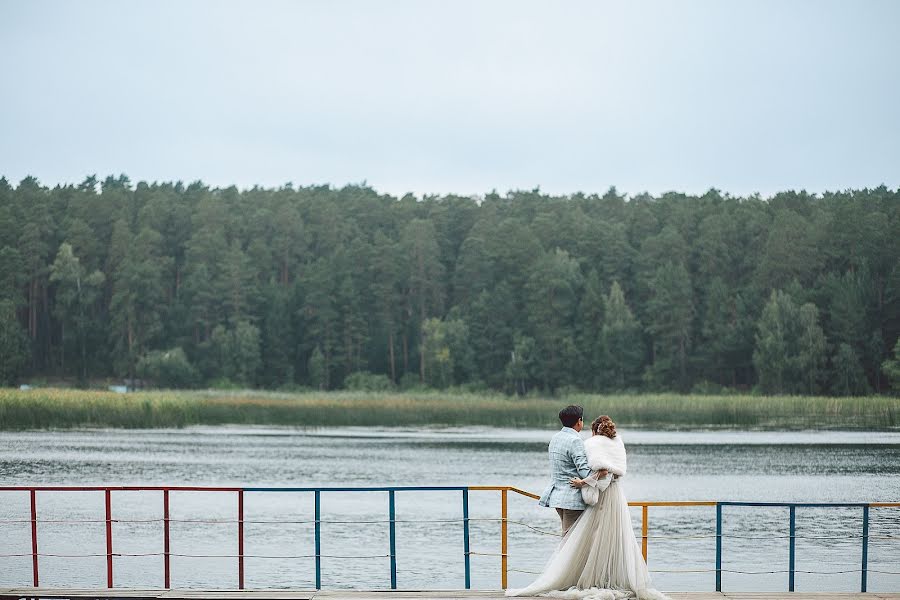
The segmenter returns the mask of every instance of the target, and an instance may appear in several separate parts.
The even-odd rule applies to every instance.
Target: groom
[[[538,501],[540,505],[556,508],[561,520],[563,536],[587,507],[582,498],[580,490],[571,483],[573,479],[586,479],[591,473],[580,432],[583,428],[583,406],[571,405],[562,409],[559,413],[559,418],[563,426],[561,430],[552,437],[549,446],[549,456],[552,475],[552,480]]]

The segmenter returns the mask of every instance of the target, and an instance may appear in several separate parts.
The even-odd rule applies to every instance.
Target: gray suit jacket
[[[564,427],[554,435],[549,444],[549,456],[552,475],[552,481],[541,496],[539,503],[544,506],[577,510],[583,510],[587,508],[579,489],[571,487],[569,479],[576,477],[584,479],[590,475],[591,471],[588,464],[583,441],[578,432],[568,427]]]

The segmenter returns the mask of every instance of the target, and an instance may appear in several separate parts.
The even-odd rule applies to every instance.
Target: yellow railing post
[[[507,521],[508,511],[507,503],[508,497],[508,489],[501,489],[501,566],[502,574],[501,579],[502,589],[507,589],[508,583],[508,525]]]
[[[642,508],[642,552],[645,563],[647,561],[648,549],[648,505],[643,503]]]

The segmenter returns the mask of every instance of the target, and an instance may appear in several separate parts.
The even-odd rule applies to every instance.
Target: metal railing
[[[322,558],[374,558],[358,556],[350,557],[328,556],[322,554],[322,526],[321,511],[322,493],[358,492],[387,492],[389,554],[376,556],[390,558],[390,589],[397,589],[396,523],[396,493],[401,492],[459,492],[461,496],[463,538],[464,582],[465,589],[471,589],[471,556],[478,553],[470,551],[470,519],[469,512],[469,491],[500,491],[500,519],[478,519],[500,521],[500,542],[501,584],[503,589],[508,588],[508,525],[514,523],[551,536],[560,534],[538,529],[526,523],[508,519],[508,500],[510,492],[534,499],[538,495],[510,486],[396,486],[374,487],[212,487],[190,486],[0,486],[0,492],[28,492],[30,501],[30,519],[0,521],[0,525],[13,522],[21,523],[30,522],[31,536],[31,554],[0,554],[0,558],[31,556],[33,586],[38,588],[40,579],[39,558],[43,556],[74,558],[106,556],[107,587],[114,587],[113,558],[117,556],[163,556],[164,588],[171,589],[171,557],[236,558],[238,570],[238,589],[245,589],[245,558],[309,558],[315,561],[315,589],[322,589]],[[312,493],[314,500],[314,520],[305,522],[314,524],[314,554],[299,556],[269,556],[247,555],[244,550],[244,523],[285,523],[289,521],[247,521],[244,517],[245,493]],[[38,523],[55,521],[38,520],[37,492],[104,492],[106,554],[59,555],[39,552]],[[796,513],[798,508],[857,508],[862,510],[862,553],[860,573],[860,592],[867,592],[869,533],[869,514],[871,508],[900,508],[900,502],[862,503],[797,503],[706,501],[640,501],[628,503],[632,507],[641,507],[641,547],[644,560],[648,557],[649,507],[716,507],[716,540],[715,569],[695,569],[684,572],[715,572],[716,591],[722,591],[722,574],[730,571],[722,568],[723,538],[732,537],[723,533],[723,508],[728,507],[753,507],[788,508],[789,532],[788,590],[794,592],[796,567]],[[115,492],[162,491],[163,515],[162,519],[143,519],[139,522],[161,522],[163,527],[163,551],[137,554],[114,553],[112,523],[138,521],[113,519],[111,495]],[[236,523],[237,554],[199,555],[177,554],[171,552],[170,526],[172,522]],[[170,492],[215,492],[236,494],[237,514],[234,520],[207,520],[173,519],[170,515]],[[90,522],[69,520],[55,522]]]

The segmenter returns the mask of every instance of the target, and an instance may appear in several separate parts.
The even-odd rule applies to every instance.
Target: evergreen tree
[[[689,274],[681,264],[668,262],[658,268],[649,285],[651,294],[647,304],[647,319],[645,326],[652,339],[652,363],[648,366],[645,377],[650,386],[659,389],[664,389],[667,381],[683,392],[689,388],[688,365],[692,342],[693,321],[695,314],[693,295]]]
[[[336,302],[340,316],[341,325],[340,343],[343,359],[343,372],[344,378],[351,373],[365,371],[367,366],[363,352],[363,347],[369,339],[369,325],[366,310],[372,303],[370,291],[371,287],[368,270],[364,268],[365,262],[372,254],[371,246],[357,236],[345,247],[341,247],[335,255],[335,267],[342,275],[338,283]]]
[[[98,270],[88,273],[74,253],[71,245],[63,243],[60,247],[55,260],[50,269],[50,282],[57,284],[55,312],[62,324],[63,352],[65,348],[66,330],[72,331],[76,336],[80,359],[80,367],[77,372],[82,383],[86,383],[88,378],[87,349],[87,328],[91,322],[90,311],[101,293],[105,278],[104,274]]]
[[[812,223],[792,210],[782,210],[777,212],[768,234],[762,257],[757,267],[756,276],[758,287],[768,290],[786,287],[792,280],[797,280],[803,285],[810,285],[821,269],[822,257],[819,251],[818,235]]]
[[[220,261],[219,279],[213,282],[213,289],[217,297],[222,299],[222,306],[226,320],[231,323],[247,320],[253,312],[258,302],[259,292],[256,286],[256,274],[246,254],[238,241],[232,240]]]
[[[579,382],[584,389],[597,389],[602,385],[603,351],[601,338],[604,318],[604,307],[605,299],[601,289],[599,277],[596,270],[592,270],[585,279],[583,292],[580,300],[576,322],[576,336],[578,343],[578,351],[581,358]]]
[[[463,320],[457,319],[440,320],[434,318],[426,320],[424,328],[425,334],[426,372],[429,378],[427,383],[433,387],[445,388],[451,385],[458,385],[470,380],[474,370],[472,350],[469,340],[469,328]]]
[[[525,395],[530,391],[540,375],[538,368],[538,358],[536,354],[535,340],[518,332],[514,334],[513,348],[510,352],[509,360],[506,367],[505,372],[508,390],[520,395]]]
[[[16,308],[14,302],[4,298],[0,303],[0,386],[12,386],[21,374],[28,360],[29,352],[29,345],[27,335],[16,317]]]
[[[28,203],[34,202],[33,209],[26,211],[25,220],[21,226],[17,249],[24,262],[27,284],[28,334],[32,341],[34,352],[32,356],[34,367],[41,368],[49,362],[47,343],[49,333],[46,326],[41,329],[41,323],[48,324],[46,317],[48,308],[46,300],[47,280],[50,246],[48,242],[50,238],[49,216],[47,215],[46,206],[39,198],[29,198],[29,196],[37,196],[39,192],[29,189],[23,200]],[[24,181],[19,190],[26,185]],[[35,181],[32,185],[37,186]]]
[[[712,381],[721,385],[736,385],[749,382],[749,375],[752,369],[753,337],[753,322],[747,312],[746,304],[741,294],[733,294],[721,277],[715,277],[707,288],[706,308],[702,323],[702,339],[697,356],[700,371]]]
[[[198,344],[208,339],[214,326],[225,321],[224,303],[226,299],[222,294],[228,291],[229,278],[223,274],[223,257],[229,254],[231,272],[237,279],[236,288],[246,279],[245,264],[237,246],[229,247],[225,230],[225,217],[221,209],[211,201],[203,201],[193,219],[195,230],[186,244],[184,300],[189,309],[194,330],[194,342]],[[243,298],[238,291],[238,297],[232,300],[232,316],[239,316]]]
[[[615,280],[605,301],[605,320],[602,328],[600,340],[602,355],[601,371],[602,375],[601,386],[605,389],[622,390],[637,386],[640,380],[640,373],[644,358],[644,351],[641,334],[641,328],[628,306],[622,288]]]
[[[543,255],[536,263],[526,286],[528,330],[535,341],[535,350],[540,359],[538,363],[539,376],[544,389],[551,391],[566,383],[573,382],[571,374],[578,361],[575,343],[575,317],[578,296],[582,283],[582,277],[578,263],[564,250],[558,249]]]
[[[266,304],[267,308],[263,321],[261,336],[261,349],[262,365],[261,382],[264,387],[276,388],[294,383],[295,374],[294,357],[297,343],[291,317],[291,290],[278,286],[269,287]]]
[[[824,371],[826,359],[826,338],[822,329],[819,324],[819,310],[813,303],[806,303],[800,307],[799,318],[800,336],[796,367],[798,372],[804,375],[801,379],[805,385],[802,393],[815,394],[820,390],[820,383],[824,378]]]
[[[273,225],[272,240],[272,246],[277,263],[278,283],[283,286],[289,285],[292,279],[297,276],[307,250],[307,241],[305,228],[300,214],[296,207],[290,203],[286,203],[276,209]]]
[[[242,320],[228,326],[219,325],[214,328],[210,340],[210,353],[216,357],[215,369],[211,375],[225,381],[251,388],[254,384],[261,364],[260,345],[260,334],[258,328],[246,321]]]
[[[309,357],[307,369],[311,386],[322,391],[328,389],[328,371],[324,354],[317,345]]]
[[[444,268],[440,261],[440,255],[434,227],[428,220],[414,219],[405,227],[401,241],[401,246],[409,264],[408,281],[408,292],[409,302],[417,318],[415,326],[419,333],[419,376],[422,383],[426,381],[425,346],[424,341],[424,323],[430,315],[438,314],[443,308],[444,293],[442,283]]]
[[[25,302],[22,290],[28,280],[28,276],[25,270],[25,261],[17,248],[5,246],[0,249],[0,300],[9,300],[16,306],[22,306]]]
[[[160,234],[146,227],[132,241],[122,259],[117,262],[112,278],[112,297],[110,303],[111,332],[115,358],[113,362],[117,374],[134,378],[137,360],[153,345],[161,331],[166,309],[164,274],[169,267],[171,259],[163,254]]]
[[[509,285],[501,283],[489,291],[482,291],[473,301],[466,316],[470,332],[470,340],[476,365],[478,380],[496,389],[504,387],[507,379],[506,367],[515,348],[514,334],[516,327],[515,316],[509,309],[516,302]]]
[[[757,326],[756,347],[753,357],[761,389],[767,393],[816,393],[825,359],[825,336],[818,322],[818,311],[814,305],[808,303],[799,308],[788,294],[776,289],[764,309]]]
[[[231,358],[233,366],[231,370],[233,380],[247,386],[254,386],[261,363],[260,340],[260,333],[258,327],[245,320],[236,323],[231,332]]]
[[[317,359],[316,365],[319,370],[315,375],[316,379],[311,381],[312,385],[321,389],[331,389],[333,379],[334,357],[338,347],[338,338],[340,330],[340,316],[335,300],[337,296],[337,285],[332,274],[331,260],[321,258],[307,268],[304,276],[303,285],[306,292],[302,314],[307,324],[308,339],[312,341],[315,352],[321,353],[321,360]],[[315,376],[309,371],[310,379]]]
[[[900,389],[900,339],[898,339],[893,348],[893,356],[882,363],[882,368],[894,389]]]
[[[396,384],[398,380],[396,360],[396,341],[399,324],[402,318],[402,300],[401,277],[406,268],[397,244],[380,231],[375,234],[372,252],[372,294],[376,308],[375,312],[387,338],[388,372],[391,382]]]
[[[467,306],[481,293],[489,290],[493,287],[495,279],[486,241],[482,235],[474,233],[466,238],[461,247],[457,263],[454,270],[454,303],[458,306]]]
[[[837,395],[846,396],[860,396],[868,394],[870,390],[866,377],[856,353],[850,345],[845,343],[840,343],[833,359],[833,379],[830,390]]]

